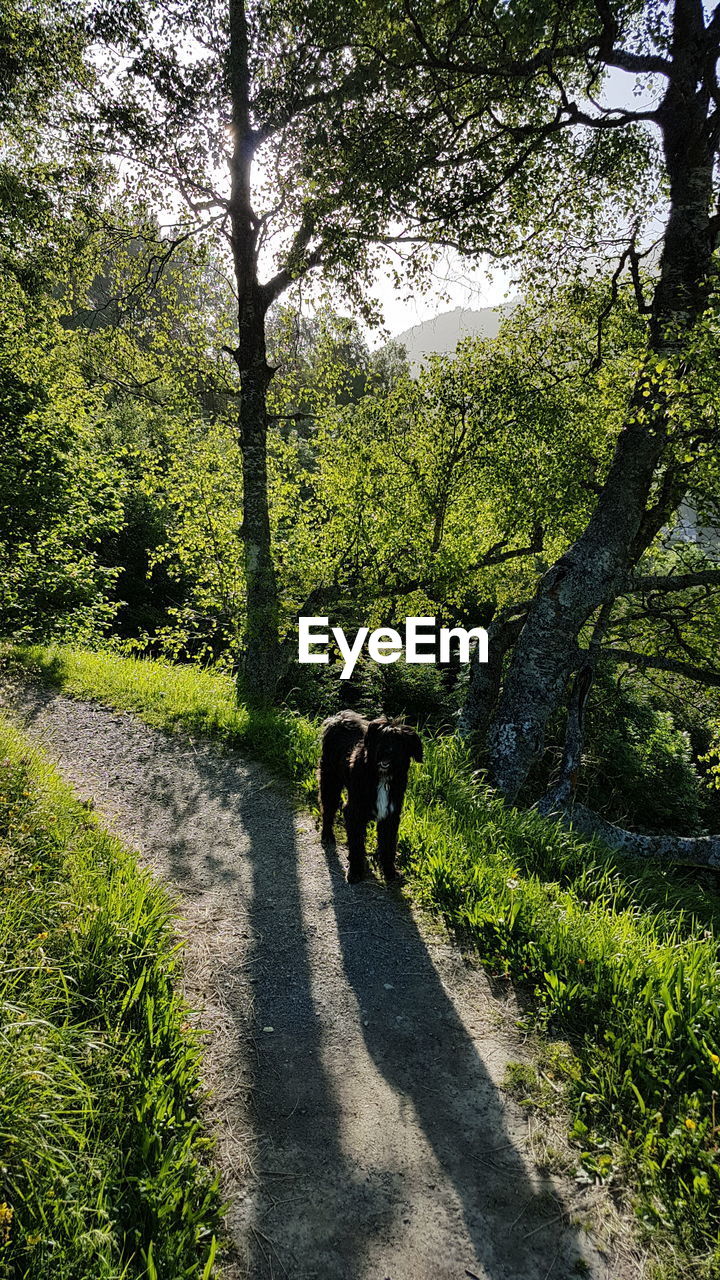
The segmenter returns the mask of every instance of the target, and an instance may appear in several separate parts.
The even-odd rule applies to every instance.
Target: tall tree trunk
[[[547,721],[559,704],[578,658],[577,636],[590,615],[615,593],[639,553],[641,529],[656,472],[667,441],[668,423],[667,405],[657,404],[649,411],[648,378],[641,374],[634,392],[628,420],[618,440],[611,468],[594,512],[583,534],[542,579],[514,652],[497,713],[487,737],[493,775],[498,786],[510,799],[515,796],[543,745]],[[676,0],[671,69],[660,115],[666,166],[670,184],[670,211],[664,239],[660,278],[654,296],[649,338],[649,356],[681,353],[683,337],[704,309],[713,248],[710,219],[715,141],[708,123],[710,96],[708,89],[709,56],[700,0]]]
[[[243,522],[242,529],[246,584],[246,625],[242,681],[244,697],[259,701],[271,700],[276,690],[279,668],[279,607],[276,575],[272,557],[267,480],[267,425],[266,396],[272,373],[264,358],[264,318],[262,324],[262,357],[245,368],[243,359],[237,357],[241,378],[239,428],[243,465]],[[244,350],[241,338],[239,353]]]
[[[276,691],[279,663],[279,608],[276,576],[272,558],[267,481],[267,393],[273,372],[267,363],[265,321],[271,295],[258,281],[258,220],[252,207],[251,184],[252,165],[257,141],[251,118],[248,34],[245,0],[229,0],[230,36],[229,74],[232,103],[233,146],[230,209],[233,256],[238,298],[238,346],[233,353],[240,375],[239,435],[242,453],[244,518],[242,527],[247,595],[244,652],[241,677],[244,695],[258,701],[270,700]]]
[[[499,617],[493,619],[488,626],[488,660],[485,664],[474,660],[470,663],[468,689],[457,727],[459,735],[464,739],[475,738],[481,741],[488,729],[500,693],[504,661],[507,653],[515,641],[523,624],[523,617],[512,617],[513,609],[504,611]]]

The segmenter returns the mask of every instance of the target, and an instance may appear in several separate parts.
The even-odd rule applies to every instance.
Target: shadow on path
[[[440,1169],[456,1192],[467,1232],[486,1275],[496,1280],[570,1274],[568,1268],[584,1273],[581,1258],[585,1255],[570,1224],[561,1225],[565,1213],[551,1181],[531,1176],[516,1146],[523,1138],[523,1118],[515,1115],[509,1123],[508,1109],[481,1056],[482,1043],[471,1035],[449,994],[408,905],[399,893],[371,881],[349,890],[336,850],[330,857],[335,909],[344,970],[359,1005],[365,1044],[378,1072],[400,1096],[409,1102]]]
[[[192,979],[193,964],[225,1002],[213,1029],[224,1073],[235,1062],[240,1082],[215,1110],[216,1124],[230,1128],[219,1149],[229,1182],[237,1188],[228,1218],[247,1275],[255,1280],[291,1274],[294,1280],[440,1280],[476,1274],[482,1280],[567,1280],[585,1251],[598,1278],[603,1271],[569,1225],[550,1188],[533,1180],[519,1152],[524,1117],[505,1106],[480,1053],[503,1051],[486,1025],[487,1042],[472,1037],[460,996],[452,997],[404,900],[374,883],[348,887],[337,856],[325,857],[310,821],[295,814],[291,795],[256,766],[150,729],[132,717],[23,687],[15,698],[33,736],[49,740],[49,751],[72,781],[186,900],[187,967]],[[234,1137],[239,1129],[249,1130],[249,1144]],[[212,1079],[215,1092],[223,1091],[223,1079]]]

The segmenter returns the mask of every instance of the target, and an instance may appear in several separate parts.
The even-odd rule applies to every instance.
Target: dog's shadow
[[[218,1111],[243,1183],[232,1199],[227,1224],[243,1252],[243,1272],[257,1280],[287,1273],[337,1280],[389,1274],[375,1265],[378,1249],[403,1254],[397,1274],[425,1279],[481,1272],[484,1280],[560,1280],[575,1273],[580,1243],[542,1180],[533,1179],[519,1154],[522,1137],[485,1065],[486,1047],[472,1036],[472,1009],[455,1005],[442,975],[401,894],[376,882],[349,886],[336,843],[327,846],[323,866],[314,839],[298,841],[293,800],[256,766],[159,735],[105,710],[65,702],[58,716],[59,754],[69,756],[73,781],[100,792],[128,838],[137,839],[153,864],[200,912],[196,933],[198,981],[218,993],[219,1031],[229,1067],[221,1071]],[[366,1097],[350,1088],[350,1107],[341,1093],[354,1067],[345,1045],[364,1051],[388,1087]],[[408,1271],[405,1211],[428,1218],[412,1231],[412,1247],[438,1248],[432,1220],[443,1214],[447,1223],[439,1239],[455,1243],[452,1259],[419,1256]],[[402,1134],[382,1147],[383,1123],[401,1123],[408,1107],[418,1118],[406,1134],[416,1159],[409,1159]],[[41,717],[53,695],[27,697],[24,712]],[[335,910],[340,957],[323,920]],[[213,948],[205,952],[204,933],[213,934]],[[333,1041],[342,1045],[343,1055],[332,1059]]]
[[[391,1089],[412,1105],[434,1159],[449,1181],[477,1257],[488,1277],[505,1280],[574,1273],[583,1251],[553,1182],[531,1172],[518,1151],[525,1136],[525,1119],[506,1104],[481,1055],[482,1042],[472,1037],[442,978],[443,967],[435,963],[403,894],[372,879],[353,886],[346,884],[344,848],[333,841],[324,845],[332,882],[335,912],[345,974],[358,1002],[366,1048]],[[452,1208],[438,1199],[438,1211],[452,1213]],[[449,963],[462,971],[462,960],[456,955]],[[502,1049],[495,1032],[491,1051]],[[453,956],[447,947],[440,943],[440,951]]]

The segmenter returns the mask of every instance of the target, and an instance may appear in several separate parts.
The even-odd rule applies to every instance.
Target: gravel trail
[[[329,859],[321,848],[314,822],[260,766],[202,743],[164,735],[131,716],[5,680],[2,706],[47,752],[83,799],[91,799],[104,822],[140,851],[142,861],[167,883],[180,904],[178,931],[185,943],[185,991],[208,1032],[204,1072],[210,1096],[208,1122],[215,1132],[235,1251],[224,1275],[234,1278],[311,1280],[567,1280],[584,1275],[600,1280],[636,1280],[643,1272],[638,1260],[608,1243],[615,1231],[599,1230],[598,1195],[564,1178],[541,1176],[532,1166],[537,1124],[499,1089],[507,1062],[525,1057],[507,1001],[492,994],[485,975],[415,914],[400,894],[372,881],[350,887],[344,880],[344,849]]]

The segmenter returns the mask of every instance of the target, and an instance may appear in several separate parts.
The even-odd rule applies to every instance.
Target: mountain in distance
[[[415,370],[430,354],[453,354],[459,342],[468,337],[496,338],[501,322],[511,307],[505,306],[472,310],[458,306],[453,310],[439,315],[416,325],[395,336],[392,341],[404,347],[411,367]]]
[[[503,319],[514,307],[511,303],[500,307],[472,310],[459,307],[411,327],[393,338],[393,342],[405,348],[411,371],[415,375],[430,354],[453,354],[459,342],[468,337],[496,338]],[[686,543],[695,544],[712,560],[720,560],[720,525],[702,524],[690,500],[681,504],[675,526],[667,532],[670,544]]]

